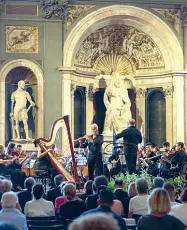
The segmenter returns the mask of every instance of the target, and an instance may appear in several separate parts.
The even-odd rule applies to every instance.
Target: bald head
[[[129,122],[130,127],[131,126],[135,126],[136,123],[134,119],[130,119]]]

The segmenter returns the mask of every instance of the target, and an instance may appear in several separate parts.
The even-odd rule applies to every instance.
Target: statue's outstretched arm
[[[14,106],[15,98],[14,93],[12,93],[11,98],[11,111],[10,116],[13,116]]]
[[[27,91],[27,100],[30,102],[31,106],[35,106],[35,104],[32,100],[30,95]]]
[[[108,108],[111,106],[108,96],[108,91],[106,90],[104,96],[104,100],[103,98],[104,101],[104,103],[107,109]]]

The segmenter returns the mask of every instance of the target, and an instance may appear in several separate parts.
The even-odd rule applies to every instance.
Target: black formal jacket
[[[108,161],[111,163],[113,160],[118,161],[117,163],[113,164],[113,168],[120,170],[121,168],[121,164],[119,158],[119,154],[118,153],[114,153],[109,157]]]
[[[132,126],[128,127],[128,128],[124,130],[120,133],[116,135],[116,139],[122,138],[123,136],[124,146],[126,146],[133,147],[138,149],[138,144],[142,142],[142,136],[140,131],[134,126]]]
[[[98,135],[93,139],[93,135],[92,135],[90,136],[89,136],[91,140],[93,140],[93,143],[87,140],[85,140],[85,142],[83,144],[83,148],[89,147],[88,148],[88,157],[101,157],[102,159],[102,149],[103,139],[103,135]]]
[[[115,197],[123,203],[124,199],[126,199],[128,197],[128,193],[127,192],[122,190],[123,189],[116,189],[114,192]]]
[[[60,187],[58,187],[50,189],[47,193],[47,200],[50,201],[55,205],[55,202],[56,198],[62,196],[62,194],[60,190]]]
[[[180,172],[182,169],[185,163],[186,161],[187,163],[187,155],[182,149],[181,151],[177,151],[175,154],[175,155],[172,160],[172,166],[175,165],[177,171]]]
[[[28,190],[24,190],[18,193],[18,197],[19,203],[22,209],[23,214],[24,213],[24,209],[26,202],[33,200],[32,199],[32,191]]]
[[[98,203],[97,202],[98,198],[98,194],[91,194],[93,195],[88,195],[88,196],[86,200],[86,209],[89,210],[93,209],[98,207]]]

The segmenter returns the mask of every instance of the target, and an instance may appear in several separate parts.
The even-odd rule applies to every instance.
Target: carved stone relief
[[[139,98],[144,97],[145,98],[147,93],[147,89],[144,89],[140,88],[136,90],[136,97]]]
[[[71,97],[72,95],[73,97],[76,90],[76,86],[77,88],[76,84],[71,84]]]
[[[155,10],[163,16],[165,17],[165,18],[178,33],[180,32],[180,9],[164,9],[154,8],[154,10]]]
[[[124,25],[114,25],[110,26],[107,26],[97,30],[87,37],[81,45],[76,55],[75,66],[82,69],[95,71],[94,67],[95,63],[100,62],[106,68],[99,71],[106,73],[104,70],[106,70],[112,65],[114,65],[112,71],[116,71],[116,69],[119,65],[119,62],[124,59],[124,65],[128,64],[128,69],[131,65],[131,71],[134,72],[143,70],[147,69],[149,71],[154,68],[164,69],[164,61],[161,53],[157,46],[154,42],[148,35],[141,31],[133,27]],[[120,73],[124,75],[124,70]],[[111,59],[107,57],[112,56]],[[123,63],[120,63],[122,67]],[[99,72],[98,68],[96,72]]]
[[[172,96],[174,91],[174,86],[172,85],[164,87],[163,86],[163,91],[165,96]]]
[[[68,1],[66,0],[40,0],[40,4],[44,19],[58,19],[63,20],[66,14],[66,11],[68,7]]]
[[[90,5],[71,5],[68,7],[67,16],[67,28],[72,25],[77,18],[84,12],[85,12],[94,7],[96,6]]]

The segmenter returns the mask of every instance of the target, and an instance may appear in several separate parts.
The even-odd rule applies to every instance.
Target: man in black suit
[[[24,184],[25,190],[23,190],[20,192],[18,194],[19,203],[22,209],[23,214],[24,213],[24,209],[26,202],[30,201],[31,199],[32,201],[32,188],[33,186],[36,182],[34,178],[30,177],[29,177],[25,180]]]
[[[64,177],[60,174],[54,177],[54,183],[56,187],[51,189],[47,192],[47,200],[50,201],[55,205],[55,201],[57,197],[62,196],[62,195],[59,185],[64,181]]]
[[[126,160],[128,172],[131,174],[136,173],[136,162],[137,158],[138,144],[142,142],[142,137],[141,133],[135,126],[135,121],[134,119],[130,119],[129,121],[129,125],[131,125],[126,129],[124,130],[120,133],[116,135],[116,139],[122,138],[123,137],[124,152]]]
[[[123,203],[124,199],[126,199],[128,197],[128,193],[125,191],[123,191],[124,183],[123,185],[123,180],[121,179],[116,179],[115,182],[114,186],[115,190],[114,193],[115,197]]]
[[[98,212],[108,213],[112,215],[116,220],[121,230],[127,230],[125,222],[121,216],[120,216],[116,213],[111,210],[111,208],[113,204],[114,196],[111,190],[110,190],[106,188],[101,190],[99,194],[98,205],[100,205],[96,208],[83,213],[82,216],[84,215],[97,213]]]
[[[103,186],[102,185],[106,186],[108,185],[108,181],[106,177],[102,175],[103,176],[99,176],[95,177],[93,184],[93,188],[94,194],[90,195],[89,194],[86,200],[86,209],[88,210],[96,208],[98,205],[97,201],[98,199],[98,190],[99,186]]]

